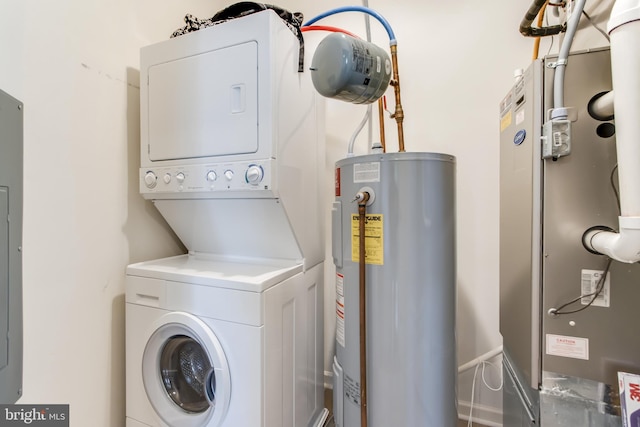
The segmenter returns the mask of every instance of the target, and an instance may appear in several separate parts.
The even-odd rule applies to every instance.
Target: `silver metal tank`
[[[404,152],[366,155],[339,160],[336,165],[336,198],[332,212],[333,256],[336,267],[336,356],[334,360],[334,410],[336,427],[360,427],[360,408],[358,203],[352,201],[358,192],[368,191],[371,197],[366,208],[365,240],[367,333],[367,415],[369,427],[412,426],[455,427],[457,420],[456,382],[457,377],[455,327],[456,285],[455,216],[455,157],[445,154]]]

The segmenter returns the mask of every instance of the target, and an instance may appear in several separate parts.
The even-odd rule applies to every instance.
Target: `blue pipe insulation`
[[[383,26],[387,32],[389,36],[390,40],[390,45],[396,45],[397,41],[394,33],[390,25],[386,19],[381,15],[377,12],[372,9],[362,6],[344,6],[327,11],[311,19],[302,25],[307,26],[311,25],[320,20],[331,15],[344,12],[362,12],[370,15],[377,19]]]

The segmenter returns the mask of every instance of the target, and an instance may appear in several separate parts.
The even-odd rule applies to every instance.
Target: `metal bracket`
[[[559,60],[554,62],[550,62],[546,64],[546,67],[549,68],[554,69],[558,67],[559,66],[565,66],[568,64],[568,60],[566,59],[562,59],[564,60]]]

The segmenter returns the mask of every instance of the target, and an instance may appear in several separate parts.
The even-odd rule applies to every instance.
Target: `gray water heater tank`
[[[444,154],[403,152],[357,156],[338,161],[336,165],[336,197],[332,212],[332,250],[336,271],[336,354],[333,367],[334,414],[336,427],[360,427],[360,421],[359,248],[358,206],[353,201],[358,192],[370,192],[369,204],[366,208],[365,238],[367,330],[367,409],[369,427],[455,427],[457,423],[456,384],[457,374],[455,328],[456,286],[455,211],[455,157]]]
[[[311,66],[313,84],[318,92],[325,97],[338,99],[357,104],[367,104],[377,101],[385,92],[391,79],[392,67],[389,56],[385,50],[369,42],[352,37],[342,33],[332,33],[320,42],[314,54]]]

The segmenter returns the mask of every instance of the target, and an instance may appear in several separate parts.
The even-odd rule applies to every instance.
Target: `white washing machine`
[[[251,264],[218,260],[209,256],[192,254],[130,265],[127,270],[126,313],[127,427],[295,427],[320,425],[322,414],[322,355],[315,350],[322,348],[322,263],[305,273],[300,265]]]
[[[140,192],[145,199],[151,200],[190,252],[185,255],[131,265],[127,269],[126,292],[126,414],[128,427],[303,427],[320,424],[323,414],[323,286],[324,238],[320,175],[324,170],[324,137],[321,112],[308,71],[298,72],[299,41],[288,26],[270,9],[142,48],[141,52],[141,145]]]

